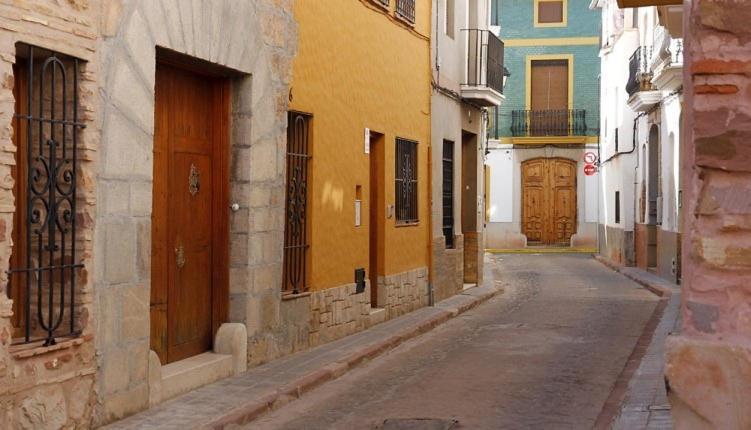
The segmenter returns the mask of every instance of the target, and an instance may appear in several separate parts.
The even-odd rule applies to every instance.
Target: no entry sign
[[[594,175],[596,172],[596,167],[592,164],[586,164],[584,167],[584,171],[585,175],[590,176]]]
[[[597,160],[597,155],[593,152],[586,152],[583,157],[583,161],[587,164],[595,164]]]

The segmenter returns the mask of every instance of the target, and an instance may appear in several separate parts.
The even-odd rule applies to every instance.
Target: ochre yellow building
[[[345,289],[353,301],[368,300],[375,315],[383,307],[383,316],[392,317],[428,303],[429,233],[430,216],[429,199],[430,104],[431,84],[430,61],[430,3],[424,1],[386,0],[297,0],[293,5],[299,40],[290,95],[290,135],[307,137],[307,165],[305,286],[296,293],[329,291],[321,297],[336,297],[335,289]],[[357,268],[365,269],[367,279],[381,284],[374,291],[352,292]],[[294,258],[285,250],[285,277],[289,276]],[[397,159],[397,142],[400,138],[409,142],[401,144],[401,158]],[[288,187],[295,165],[288,166]],[[306,114],[295,126],[297,113]],[[400,182],[409,192],[398,192]]]

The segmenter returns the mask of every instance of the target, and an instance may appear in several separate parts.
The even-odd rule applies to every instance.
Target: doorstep
[[[495,296],[503,291],[503,286],[487,280],[483,286],[472,288],[439,303],[434,307],[424,307],[347,337],[258,366],[236,376],[227,378],[191,391],[154,407],[105,427],[109,429],[180,429],[221,429],[247,423],[270,411],[298,398],[313,389],[342,375],[353,368],[378,356]]]

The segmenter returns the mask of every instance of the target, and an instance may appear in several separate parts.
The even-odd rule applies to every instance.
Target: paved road
[[[496,279],[508,284],[504,294],[373,361],[250,424],[248,429],[444,429],[455,421],[461,429],[582,429],[591,428],[657,302],[654,296],[634,283],[602,266],[587,255],[501,255],[493,257],[490,269]]]

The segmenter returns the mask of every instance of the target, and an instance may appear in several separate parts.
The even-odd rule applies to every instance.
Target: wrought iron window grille
[[[417,142],[399,138],[396,138],[396,173],[395,177],[396,195],[396,221],[400,224],[418,223],[417,176]]]
[[[308,181],[308,167],[311,156],[309,152],[310,127],[311,115],[295,112],[290,112],[288,116],[287,155],[287,188],[285,208],[285,234],[284,238],[283,279],[282,289],[284,293],[297,294],[307,291],[306,277],[307,273],[307,250],[309,246],[307,242],[307,203]]]
[[[415,22],[415,0],[396,0],[396,7],[395,12],[397,16],[412,24],[416,23]]]
[[[14,301],[14,345],[42,341],[44,346],[55,345],[57,338],[80,335],[80,329],[77,325],[77,288],[77,272],[84,266],[79,260],[77,213],[77,183],[79,164],[78,134],[85,126],[78,118],[78,79],[81,60],[38,47],[19,44],[19,55],[14,71],[16,106],[14,118],[14,140],[18,147],[15,174],[16,215],[14,225],[17,242],[13,246],[7,293]]]
[[[446,140],[444,140],[443,144],[442,171],[443,169],[442,188],[442,227],[445,240],[445,248],[450,249],[455,247],[454,228],[454,194],[453,190],[454,184],[454,142]]]

